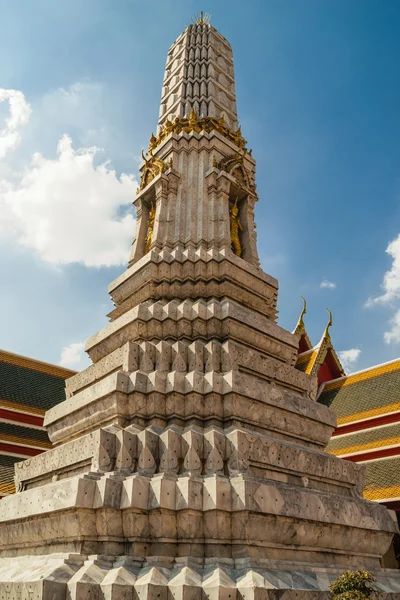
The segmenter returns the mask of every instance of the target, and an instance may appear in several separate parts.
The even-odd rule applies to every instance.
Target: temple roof
[[[4,351],[0,349],[0,406],[5,406],[11,404],[22,405],[28,411],[41,414],[46,410],[52,407],[65,399],[65,380],[74,374],[74,371]]]
[[[16,354],[0,350],[0,497],[15,492],[14,479],[14,463],[38,454],[51,447],[51,443],[43,426],[43,418],[46,410],[65,400],[65,380],[74,375],[74,371]]]
[[[20,462],[21,458],[0,454],[0,497],[6,495],[10,494],[15,493],[14,474],[14,466],[16,462]]]
[[[361,453],[378,448],[386,448],[395,444],[400,446],[400,422],[389,425],[386,425],[362,430],[345,435],[340,435],[332,437],[327,448],[330,453],[339,456]]]
[[[318,344],[313,347],[307,334],[304,321],[304,314],[306,314],[306,302],[303,297],[304,306],[295,329],[293,333],[299,337],[299,352],[295,366],[299,370],[305,373],[318,376],[319,383],[344,375],[344,371],[337,354],[333,346],[329,331],[332,324],[332,317],[331,312],[327,309],[329,316],[329,321]]]
[[[400,403],[399,399],[400,379],[400,360],[398,359],[325,383],[321,390],[318,401],[334,410],[337,416],[338,426],[326,449],[330,453],[355,462],[362,462],[366,468],[366,486],[363,495],[368,499],[385,503],[396,510],[400,510]]]
[[[368,369],[325,383],[320,393],[318,401],[334,410],[338,418],[339,425],[373,417],[387,413],[400,410],[399,390],[400,386],[400,358],[393,361],[372,367]]]
[[[392,458],[366,463],[365,479],[366,483],[364,491],[364,497],[370,500],[391,502],[396,501],[400,501],[400,456]]]

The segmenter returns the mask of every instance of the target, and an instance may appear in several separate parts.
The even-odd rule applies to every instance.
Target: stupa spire
[[[233,58],[232,50],[229,43],[209,22],[209,15],[199,14],[178,38],[171,47],[168,53],[163,84],[159,120],[159,129],[165,126],[166,121],[188,116],[193,108],[198,116],[219,118],[223,116],[226,125],[232,129],[237,129],[237,116]]]

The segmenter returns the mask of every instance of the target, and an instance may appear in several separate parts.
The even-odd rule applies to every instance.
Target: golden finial
[[[332,315],[331,311],[327,308],[326,309],[329,315],[329,320],[324,331],[323,338],[327,338],[329,335],[329,330],[332,325]]]
[[[217,160],[215,155],[214,154],[212,159],[213,167],[217,167]]]
[[[306,301],[304,297],[301,297],[303,301],[303,307],[300,317],[301,320],[305,314],[306,314],[307,310],[306,311],[307,307]]]
[[[202,12],[195,14],[192,18],[192,23],[198,25],[200,25],[209,24],[211,19],[211,14]]]
[[[304,320],[303,318],[307,311],[307,306],[306,301],[304,297],[301,297],[303,301],[303,308],[300,315],[295,329],[293,333],[299,335],[301,335],[305,333],[305,327]]]

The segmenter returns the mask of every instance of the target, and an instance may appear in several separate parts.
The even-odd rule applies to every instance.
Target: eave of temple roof
[[[375,427],[348,434],[332,437],[327,446],[328,452],[337,456],[347,456],[355,454],[360,455],[358,460],[362,460],[362,453],[379,448],[386,448],[398,446],[400,451],[400,422],[392,424]]]
[[[308,350],[298,355],[296,363],[296,368],[301,371],[305,373],[311,373],[311,370],[314,364],[318,349],[317,347]]]
[[[65,399],[65,380],[75,374],[74,371],[11,353],[0,350],[0,406],[5,407],[10,403],[13,407],[20,406],[28,407],[29,412],[40,414],[59,403]]]
[[[6,363],[43,373],[61,378],[64,380],[77,373],[75,371],[49,363],[37,360],[32,358],[2,350],[0,348],[0,362]]]
[[[365,464],[365,482],[364,497],[370,500],[382,502],[391,502],[400,500],[400,456],[393,458],[389,458],[376,461],[372,461]]]
[[[15,493],[14,474],[14,467],[15,463],[19,462],[23,459],[16,457],[4,455],[0,455],[0,496],[2,496],[10,494]]]
[[[400,389],[400,358],[328,382],[322,386],[319,394],[318,401],[334,410],[337,416],[338,426],[370,419],[381,415],[393,413],[400,410],[400,403],[398,390]]]

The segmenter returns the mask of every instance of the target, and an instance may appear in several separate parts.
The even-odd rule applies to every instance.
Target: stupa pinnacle
[[[160,111],[159,128],[163,127],[168,119],[172,120],[177,117],[188,116],[193,109],[200,117],[214,117],[219,118],[223,115],[226,125],[232,129],[237,128],[237,116],[232,48],[225,38],[206,22],[203,15],[193,24],[187,28],[171,47],[168,53],[163,85]]]
[[[141,600],[174,598],[178,600],[325,597],[330,583],[345,568],[372,568],[386,592],[400,591],[399,577],[378,567],[397,527],[385,507],[362,499],[363,468],[323,452],[336,423],[329,408],[316,403],[317,378],[294,369],[299,338],[276,324],[278,283],[259,267],[253,209],[257,200],[254,160],[237,125],[231,46],[208,22],[190,25],[169,50],[157,135],[152,135],[141,169],[140,187],[134,200],[137,211],[137,229],[127,270],[108,287],[114,304],[108,325],[88,340],[85,347],[94,364],[67,381],[65,401],[47,412],[45,421],[54,449],[16,465],[17,494],[0,502],[0,592],[7,598]]]

